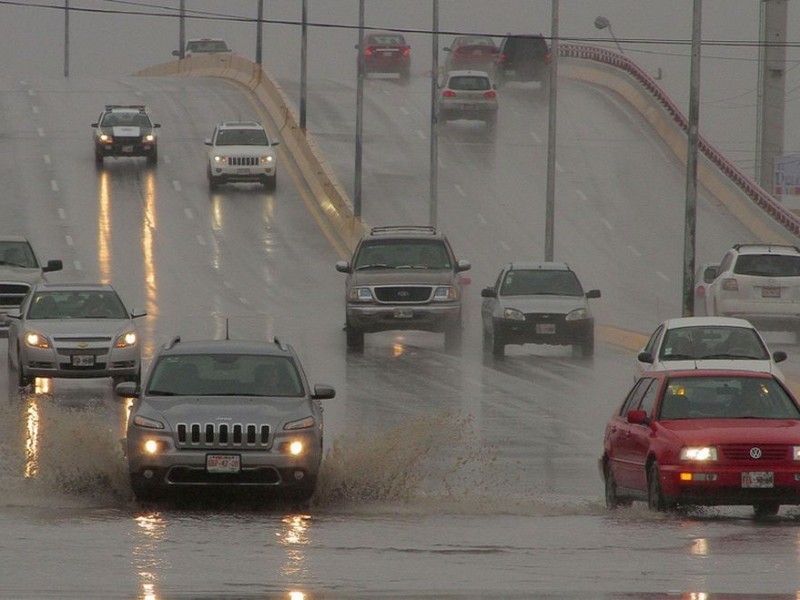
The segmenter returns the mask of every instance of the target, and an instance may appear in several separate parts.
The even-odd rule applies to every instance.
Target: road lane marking
[[[670,281],[670,278],[660,271],[656,271],[656,273],[666,281]]]
[[[488,222],[484,216],[480,213],[478,213],[477,216],[478,221],[483,225],[487,225],[489,223]]]
[[[172,184],[176,192],[181,192],[182,190],[182,188],[180,182],[176,180],[174,180],[173,179]]]
[[[58,212],[59,217],[63,220],[66,218],[65,212],[63,208],[59,208],[57,212]]]
[[[611,223],[607,220],[603,218],[600,219],[600,220],[609,231],[613,231],[614,229]]]
[[[641,252],[637,249],[634,247],[630,245],[627,245],[628,249],[635,255],[637,256],[641,256]]]
[[[59,188],[57,183],[56,180],[51,180],[50,182],[52,191],[57,192],[59,191]]]
[[[457,184],[454,185],[454,186],[456,190],[462,197],[466,197],[466,194],[461,186]]]
[[[50,165],[51,163],[51,157],[47,154],[43,155],[44,164]]]
[[[188,219],[194,219],[194,217],[193,213],[190,208],[185,208],[184,211]]]
[[[65,235],[65,239],[68,246],[73,246],[73,239],[71,235]]]
[[[581,200],[585,202],[588,201],[588,198],[580,189],[576,189],[576,194]]]
[[[202,236],[198,234],[196,237],[197,240],[200,245],[204,246],[206,245],[206,241],[205,240]]]

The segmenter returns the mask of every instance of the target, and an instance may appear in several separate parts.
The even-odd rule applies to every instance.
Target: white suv
[[[231,182],[259,182],[267,189],[275,189],[277,176],[277,158],[274,148],[279,142],[271,140],[264,127],[259,122],[222,122],[215,127],[212,137],[204,141],[209,148],[207,162],[207,173],[209,188],[214,191],[220,184]]]
[[[488,73],[484,71],[464,70],[456,70],[448,73],[444,82],[440,87],[438,99],[438,108],[439,120],[442,124],[452,120],[475,120],[485,122],[488,127],[493,128],[497,119],[498,103],[496,89]]]
[[[749,244],[737,244],[726,253],[719,267],[718,274],[707,290],[708,315],[743,317],[763,328],[800,329],[800,248],[789,245]]]

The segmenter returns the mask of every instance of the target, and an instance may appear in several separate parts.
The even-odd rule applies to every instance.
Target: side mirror
[[[132,381],[125,381],[127,382],[122,382],[116,385],[114,391],[116,396],[120,398],[138,398],[140,394],[139,387],[137,383]]]
[[[648,352],[644,352],[640,352],[637,356],[637,360],[640,362],[646,363],[651,365],[654,361],[652,354]]]
[[[352,271],[348,262],[346,261],[338,261],[335,266],[337,271],[344,273],[351,273]]]
[[[94,128],[98,127],[99,122],[95,122],[91,124],[91,127],[95,127]]]
[[[52,260],[48,260],[47,264],[43,267],[42,272],[48,272],[59,271],[63,269],[63,264],[62,260],[54,259],[50,259]]]
[[[627,413],[627,422],[633,424],[644,425],[648,424],[649,420],[646,411],[636,409],[638,410],[632,410]]]
[[[161,128],[161,124],[159,123],[154,123],[153,126],[153,128]]]
[[[592,289],[594,290],[589,290],[586,294],[587,299],[594,299],[599,298],[601,297],[601,293],[599,289]]]
[[[148,315],[147,314],[147,313],[148,312],[137,309],[132,309],[129,314],[130,314],[131,318],[137,318]]]
[[[773,353],[772,357],[774,362],[777,363],[785,361],[787,358],[787,353],[783,351],[777,351]]]
[[[204,142],[205,145],[210,146],[212,145],[212,142],[210,138],[209,139],[205,139]]]
[[[462,259],[457,262],[456,268],[456,272],[461,272],[466,271],[471,269],[471,264],[468,260],[464,260]]]
[[[278,141],[274,141],[270,143],[272,144],[270,145],[275,146],[280,145],[280,142]]]
[[[181,55],[181,51],[179,50],[173,50],[171,54],[172,54],[172,56],[180,57]]]
[[[497,294],[494,288],[492,287],[487,287],[481,290],[481,296],[485,298],[496,298]]]
[[[314,387],[314,391],[311,397],[314,399],[330,399],[335,397],[335,390],[332,386],[325,384],[316,384]]]

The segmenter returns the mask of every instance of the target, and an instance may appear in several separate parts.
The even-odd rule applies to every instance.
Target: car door
[[[483,329],[484,333],[491,333],[493,330],[493,317],[498,309],[499,295],[500,286],[505,274],[505,268],[500,273],[495,283],[493,288],[485,288],[488,289],[493,289],[495,293],[494,297],[483,296],[481,310]]]
[[[611,445],[614,449],[613,454],[608,457],[614,462],[614,473],[619,487],[641,490],[641,473],[643,469],[641,454],[642,435],[650,430],[647,425],[628,423],[627,416],[630,411],[639,409],[646,398],[652,410],[652,405],[658,386],[655,379],[647,376],[639,379],[622,408],[613,426]]]
[[[628,427],[625,442],[629,471],[629,479],[626,479],[627,485],[633,489],[643,492],[647,491],[647,482],[646,463],[649,452],[652,435],[652,431],[649,424],[639,424],[625,423]],[[660,387],[660,379],[653,379],[645,391],[637,409],[646,413],[649,422],[654,417],[654,406]]]

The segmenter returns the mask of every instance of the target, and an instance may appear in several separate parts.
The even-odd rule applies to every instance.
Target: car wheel
[[[359,349],[363,348],[364,344],[364,337],[365,335],[363,331],[360,331],[353,328],[349,324],[345,326],[346,331],[347,348]]]
[[[648,507],[651,511],[658,512],[664,512],[668,510],[668,506],[661,489],[659,468],[657,462],[653,462],[648,471],[647,483],[648,487]]]
[[[31,376],[26,376],[24,370],[23,366],[21,362],[19,351],[17,353],[17,383],[19,388],[24,388],[31,384],[32,380]],[[9,360],[10,363],[10,357]]]
[[[209,188],[211,191],[215,190],[219,187],[220,183],[219,178],[212,175],[211,176],[210,171],[207,176]]]
[[[775,516],[779,512],[780,504],[776,502],[763,502],[754,505],[754,515],[758,518]]]
[[[146,480],[139,473],[130,473],[130,482],[133,493],[137,500],[143,502],[151,502],[160,499],[163,495],[158,485]]]
[[[463,328],[461,322],[448,328],[445,332],[445,351],[457,351],[461,349],[463,337]]]
[[[581,344],[581,353],[583,357],[589,357],[593,356],[594,352],[595,343],[594,338],[594,331],[591,331],[586,337]]]
[[[277,172],[274,176],[264,178],[263,183],[263,187],[268,190],[275,190],[277,182]]]
[[[311,483],[307,483],[287,491],[286,498],[289,502],[295,505],[307,505],[313,496],[316,485],[315,481]]]
[[[101,167],[103,166],[104,162],[104,157],[102,153],[96,150],[94,154],[95,162],[96,166]]]
[[[503,337],[499,335],[495,332],[493,332],[492,337],[492,352],[494,356],[501,357],[505,355],[505,349],[506,343]]]
[[[605,491],[605,501],[607,509],[615,509],[619,507],[626,507],[631,505],[632,501],[629,499],[623,499],[618,496],[617,491],[617,484],[609,465],[606,465],[604,469]]]
[[[158,156],[157,150],[154,150],[147,156],[146,163],[151,166],[157,164]]]

